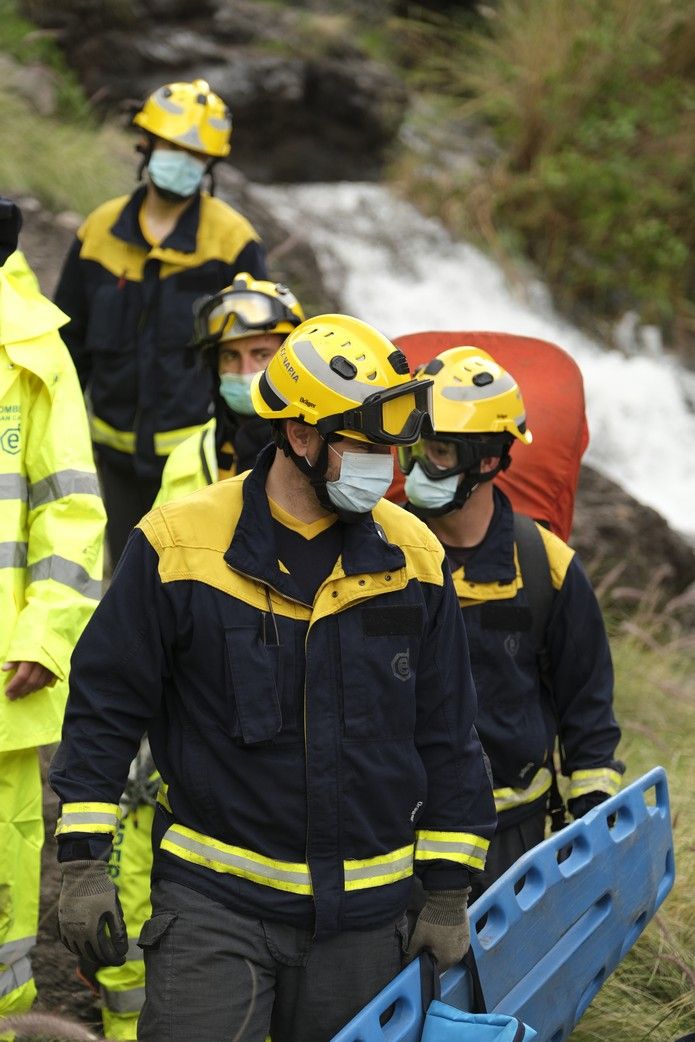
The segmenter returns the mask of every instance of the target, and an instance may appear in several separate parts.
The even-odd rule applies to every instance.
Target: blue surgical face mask
[[[373,454],[346,452],[342,456],[339,476],[335,481],[326,481],[326,490],[331,501],[336,508],[355,513],[365,514],[370,512],[385,494],[393,480],[393,459],[391,454]],[[329,449],[339,455],[330,445]]]
[[[452,502],[456,493],[460,475],[455,474],[441,480],[432,480],[425,474],[417,461],[405,480],[404,486],[406,497],[414,506],[429,509],[442,509]]]
[[[255,373],[238,374],[232,373],[225,373],[220,376],[220,393],[227,406],[235,413],[245,416],[250,416],[256,414],[252,404],[250,389]]]
[[[184,151],[163,149],[154,149],[148,163],[148,171],[151,179],[157,187],[183,197],[191,197],[199,187],[205,170],[206,163]]]

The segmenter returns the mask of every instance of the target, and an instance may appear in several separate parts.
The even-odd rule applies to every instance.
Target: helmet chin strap
[[[499,460],[498,464],[494,469],[483,474],[480,470],[480,464],[463,472],[463,480],[458,484],[455,495],[449,503],[437,508],[418,507],[409,502],[408,509],[421,519],[434,518],[440,517],[453,512],[462,508],[476,489],[482,484],[490,481],[500,472],[506,469],[512,461],[507,448]]]
[[[312,465],[305,456],[298,455],[292,448],[280,425],[275,426],[275,440],[279,447],[309,481],[316,497],[321,507],[331,513],[336,514],[342,522],[351,524],[360,521],[366,516],[362,513],[345,510],[336,506],[329,497],[326,485],[326,473],[328,458],[330,435],[323,437],[321,447],[315,463]]]

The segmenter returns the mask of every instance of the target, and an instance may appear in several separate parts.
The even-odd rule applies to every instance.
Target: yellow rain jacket
[[[59,740],[67,690],[66,680],[72,650],[100,597],[105,516],[97,482],[84,403],[72,361],[57,331],[69,319],[43,296],[22,254],[16,251],[0,269],[0,605],[0,661],[36,661],[58,676],[57,684],[15,701],[0,697],[0,752],[29,748]],[[0,674],[3,691],[13,672]]]

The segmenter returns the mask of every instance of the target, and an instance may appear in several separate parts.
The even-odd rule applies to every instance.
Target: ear
[[[484,457],[480,463],[480,473],[482,474],[491,472],[498,467],[500,461],[500,457]]]
[[[320,438],[317,431],[312,426],[290,419],[285,422],[285,434],[290,446],[296,455],[303,457],[310,455],[315,455],[312,451]]]

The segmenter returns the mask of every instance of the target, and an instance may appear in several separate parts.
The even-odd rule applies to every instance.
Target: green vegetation
[[[40,31],[20,14],[16,0],[0,0],[0,52],[9,55],[23,65],[38,63],[50,69],[54,73],[57,101],[57,116],[67,119],[92,120],[91,112],[75,74],[70,70],[61,51],[50,36]]]
[[[695,1022],[695,843],[695,767],[691,752],[695,745],[695,695],[692,679],[695,672],[695,637],[671,614],[658,614],[645,606],[620,624],[612,640],[616,674],[616,712],[624,733],[619,753],[628,765],[627,783],[659,763],[668,771],[676,862],[676,882],[670,895],[634,947],[600,991],[571,1036],[573,1042],[667,1042],[692,1029]]]
[[[456,233],[477,236],[498,254],[532,257],[564,307],[613,319],[629,308],[638,311],[644,321],[659,324],[672,342],[685,344],[695,329],[692,268],[688,268],[688,253],[693,245],[692,211],[695,200],[693,113],[695,106],[695,8],[686,0],[518,0],[500,0],[474,28],[467,22],[431,18],[410,27],[411,81],[420,91],[434,92],[446,101],[450,128],[465,120],[464,131],[488,129],[487,147],[476,156],[476,167],[450,161],[437,165],[435,152],[424,161],[416,155],[396,166],[409,197],[444,217]]]
[[[64,122],[38,115],[27,102],[0,90],[0,139],[4,142],[0,154],[0,185],[3,191],[13,194],[33,195],[45,206],[53,211],[70,210],[85,215],[105,199],[128,191],[133,186],[135,165],[131,142],[120,131],[108,126],[98,129],[89,122]]]
[[[105,199],[126,191],[132,186],[135,166],[131,143],[125,134],[110,126],[99,127],[75,76],[68,68],[55,42],[18,14],[16,0],[0,0],[0,56],[7,56],[20,66],[39,64],[49,71],[55,94],[55,115],[42,116],[25,87],[23,94],[6,81],[0,88],[0,188],[12,194],[33,195],[51,210],[69,209],[84,215]]]

